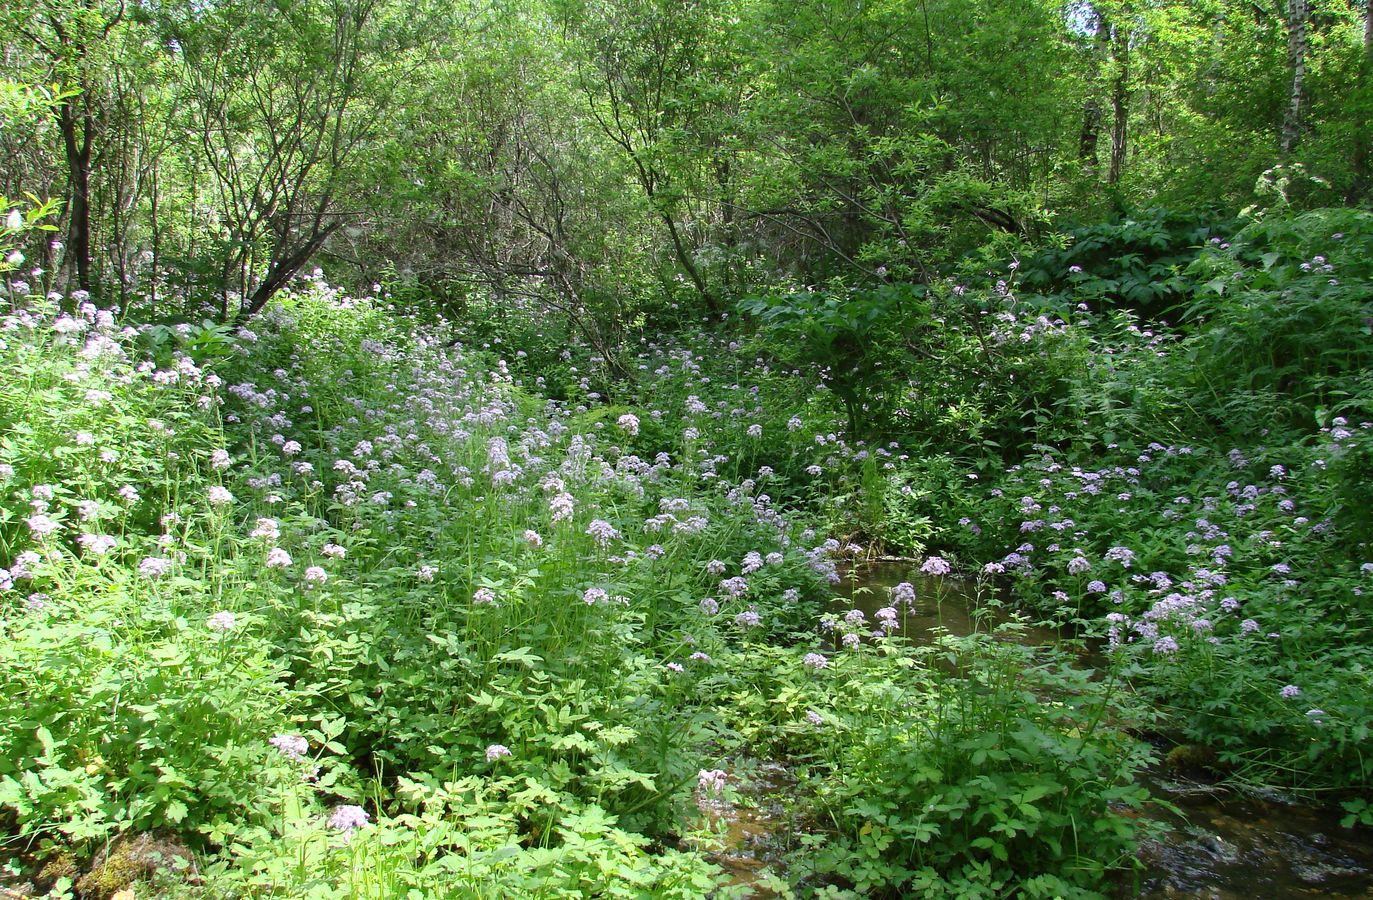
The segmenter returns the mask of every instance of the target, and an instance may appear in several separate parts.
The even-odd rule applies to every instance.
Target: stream
[[[1243,792],[1228,787],[1180,777],[1159,767],[1141,776],[1155,798],[1171,803],[1176,812],[1158,803],[1147,804],[1144,815],[1163,826],[1163,837],[1143,842],[1139,854],[1141,868],[1102,888],[1119,898],[1206,898],[1210,900],[1281,900],[1285,898],[1342,897],[1373,899],[1373,833],[1340,827],[1338,812],[1295,802],[1277,793]],[[797,827],[792,812],[797,780],[784,762],[740,759],[730,773],[742,802],[713,801],[704,810],[723,836],[712,859],[729,873],[737,896],[783,897],[785,851]],[[1010,613],[1000,609],[978,609],[976,597],[954,580],[922,577],[913,564],[881,561],[847,572],[833,611],[842,612],[857,606],[870,616],[888,603],[890,587],[908,581],[918,589],[916,611],[905,617],[900,633],[916,643],[931,643],[941,632],[963,635],[1010,620]],[[1007,632],[1007,638],[1038,646],[1060,644],[1061,634],[1048,627],[1028,626]],[[1079,659],[1086,667],[1101,664],[1100,654],[1078,650]]]

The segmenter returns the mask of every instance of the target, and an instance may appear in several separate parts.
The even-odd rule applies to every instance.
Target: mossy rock
[[[143,833],[117,839],[112,845],[96,857],[90,870],[76,884],[77,893],[84,900],[110,900],[139,881],[152,879],[158,873],[171,873],[181,877],[194,866],[194,859],[190,851],[172,839]]]
[[[79,877],[80,869],[76,858],[71,852],[63,851],[47,859],[34,877],[35,882],[41,887],[50,888],[61,879],[66,878],[73,882]]]
[[[1182,744],[1171,749],[1165,757],[1164,764],[1167,770],[1172,773],[1185,775],[1208,774],[1218,772],[1219,762],[1216,751],[1209,747],[1195,744]]]

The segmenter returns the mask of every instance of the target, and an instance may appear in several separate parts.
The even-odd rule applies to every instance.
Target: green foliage
[[[901,383],[893,377],[902,360],[900,320],[918,315],[923,292],[911,285],[887,285],[864,291],[804,292],[787,296],[763,296],[740,301],[741,311],[758,317],[768,342],[787,356],[781,356],[782,365],[802,364],[822,370],[826,384],[842,402],[852,436],[871,434],[874,425],[885,422],[898,399]]]
[[[1227,235],[1234,226],[1211,213],[1184,213],[1155,207],[1108,222],[1067,229],[1061,236],[1063,247],[1039,251],[1020,268],[1021,288],[1056,296],[1072,304],[1087,302],[1098,313],[1123,308],[1146,320],[1176,319],[1176,312],[1191,301],[1196,282],[1185,273],[1213,235]]]
[[[1148,794],[1131,780],[1150,755],[1143,746],[1123,733],[1120,688],[1098,682],[1056,653],[1045,656],[1005,640],[1006,632],[940,639],[934,647],[911,648],[900,638],[879,639],[873,647],[836,654],[825,669],[808,669],[792,660],[754,661],[747,673],[750,682],[730,698],[742,722],[762,725],[756,737],[808,764],[807,777],[823,832],[802,838],[795,863],[804,878],[841,879],[846,888],[833,897],[919,893],[925,896],[992,896],[1010,891],[1031,896],[1097,896],[1107,872],[1127,862],[1140,824],[1132,815]]]

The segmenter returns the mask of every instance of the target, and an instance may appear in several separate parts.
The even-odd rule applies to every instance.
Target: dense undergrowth
[[[417,320],[385,298],[350,298],[313,279],[243,326],[122,322],[78,297],[35,298],[16,285],[0,333],[0,820],[14,867],[59,895],[104,896],[98,862],[136,834],[171,836],[195,852],[193,867],[162,889],[192,896],[698,896],[736,893],[710,859],[709,801],[734,795],[738,757],[786,759],[801,780],[787,891],[814,896],[1096,896],[1132,866],[1149,735],[1205,748],[1214,774],[1316,793],[1367,819],[1370,672],[1368,506],[1373,221],[1364,212],[1324,211],[1164,244],[1172,325],[1140,318],[1122,284],[1149,268],[1102,252],[1049,255],[1024,267],[1071,266],[1022,289],[1015,268],[987,283],[770,296],[741,303],[746,320],[644,339],[625,350],[622,374],[551,321],[515,316],[446,323]],[[981,592],[1106,646],[1100,678],[1064,650],[1000,640],[997,629],[918,647],[899,634],[899,621],[926,597],[901,584],[875,618],[833,605],[834,581],[852,558],[883,549],[920,557],[929,576],[978,579]]]

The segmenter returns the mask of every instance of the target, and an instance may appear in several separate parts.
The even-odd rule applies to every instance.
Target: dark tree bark
[[[1116,65],[1111,98],[1113,115],[1111,139],[1111,152],[1107,180],[1110,185],[1118,183],[1123,173],[1127,155],[1129,103],[1130,53],[1130,30],[1116,24],[1113,30],[1112,50]]]
[[[1101,102],[1095,93],[1099,88],[1099,79],[1102,62],[1109,51],[1109,24],[1100,12],[1093,8],[1092,13],[1096,21],[1096,27],[1090,61],[1089,80],[1092,93],[1083,103],[1083,121],[1079,139],[1078,158],[1083,167],[1084,174],[1095,179],[1099,170],[1098,150],[1103,114]]]
[[[1285,112],[1279,148],[1285,154],[1290,154],[1299,140],[1301,131],[1301,119],[1304,102],[1304,85],[1308,39],[1308,27],[1310,11],[1308,0],[1288,0],[1285,19],[1288,33],[1288,52],[1291,75],[1288,104]]]
[[[92,155],[92,134],[94,127],[84,95],[63,100],[57,107],[58,123],[68,167],[68,222],[66,252],[63,265],[69,275],[74,270],[77,284],[82,290],[91,291],[90,182]]]
[[[1346,199],[1351,205],[1357,203],[1367,195],[1373,180],[1373,165],[1371,160],[1370,145],[1373,141],[1368,121],[1356,133],[1352,164],[1353,176]],[[1359,74],[1358,91],[1362,109],[1367,110],[1373,107],[1373,0],[1366,0],[1365,9],[1363,52]]]

